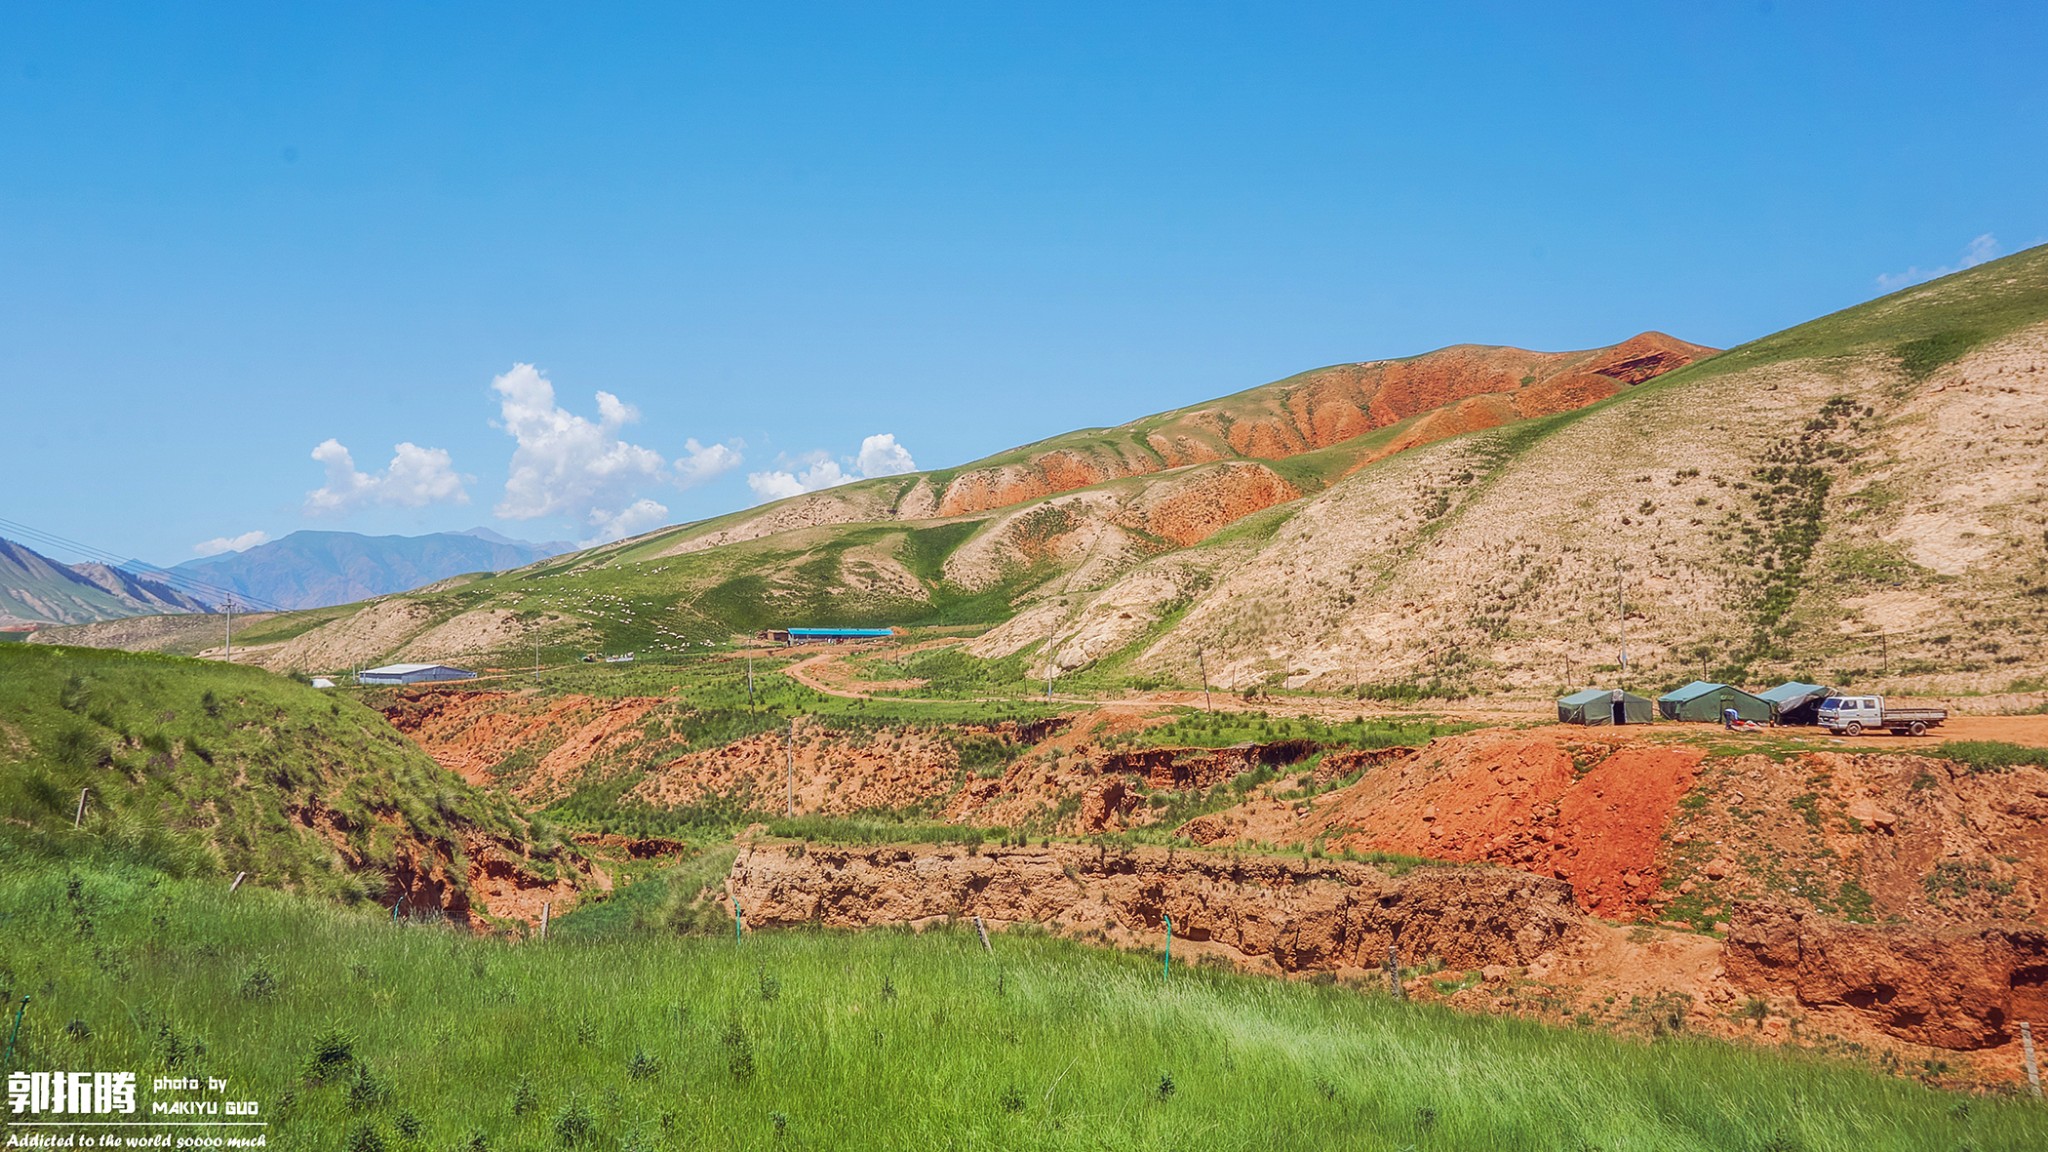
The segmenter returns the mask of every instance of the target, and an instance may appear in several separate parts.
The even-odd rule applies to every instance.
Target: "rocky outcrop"
[[[1303,738],[1259,743],[1248,743],[1216,749],[1167,747],[1101,752],[1092,757],[1091,766],[1102,774],[1144,775],[1148,788],[1180,790],[1192,788],[1207,789],[1257,767],[1281,767],[1301,762],[1322,748],[1317,742]]]
[[[1846,924],[1774,904],[1738,906],[1731,921],[1723,962],[1728,977],[1739,986],[1757,993],[1789,995],[1810,1008],[1851,1008],[1890,1036],[1935,1047],[1966,1050],[1998,1046],[2012,1040],[2018,1020],[2048,1020],[2048,932],[2039,927],[2009,924],[1947,930]]]
[[[1456,968],[1524,964],[1559,947],[1581,923],[1566,883],[1490,868],[1419,868],[1398,878],[1359,863],[1061,844],[1037,848],[851,847],[791,844],[749,848],[736,858],[727,886],[751,925],[766,927],[810,923],[849,928],[976,916],[997,924],[1033,923],[1071,934],[1097,933],[1117,943],[1148,942],[1163,936],[1163,916],[1172,916],[1175,946],[1219,955],[1249,967],[1281,972],[1354,971],[1378,968],[1397,932],[1404,964],[1434,957]]]

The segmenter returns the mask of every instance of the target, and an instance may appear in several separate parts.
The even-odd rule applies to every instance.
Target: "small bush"
[[[347,1089],[347,1105],[351,1111],[366,1111],[379,1107],[389,1098],[390,1090],[387,1084],[375,1075],[367,1065],[357,1062],[354,1068],[354,1072]]]
[[[559,1142],[566,1147],[575,1147],[589,1140],[595,1135],[596,1127],[595,1117],[581,1101],[572,1100],[556,1117],[553,1130]]]
[[[637,1080],[651,1079],[659,1075],[660,1067],[659,1059],[642,1049],[637,1049],[628,1063],[628,1073],[630,1078]]]
[[[756,1069],[752,1045],[738,1018],[734,1017],[729,1020],[721,1036],[721,1044],[727,1051],[728,1070],[735,1080],[746,1081],[752,1078]]]
[[[538,1107],[538,1095],[528,1075],[522,1075],[515,1086],[512,1103],[512,1112],[515,1117],[522,1117],[535,1111]]]
[[[251,970],[244,978],[238,990],[238,995],[245,1000],[260,1000],[267,999],[275,995],[279,988],[278,977],[268,967],[260,966]]]
[[[354,1039],[350,1033],[338,1028],[331,1028],[315,1037],[304,1077],[310,1082],[317,1084],[339,1073],[344,1072],[355,1062]]]
[[[374,1123],[367,1121],[362,1121],[351,1127],[345,1136],[342,1145],[344,1152],[386,1152],[387,1146],[380,1131]]]

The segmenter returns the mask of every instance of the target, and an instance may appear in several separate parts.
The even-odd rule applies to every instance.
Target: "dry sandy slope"
[[[1887,361],[1788,363],[1709,377],[1591,410],[1517,452],[1505,433],[1486,433],[1418,448],[1363,471],[1305,502],[1250,559],[1229,564],[1171,631],[1136,655],[1135,668],[1184,675],[1205,649],[1213,681],[1227,687],[1279,682],[1333,690],[1360,683],[1443,681],[1485,692],[1539,692],[1587,678],[1588,666],[1616,661],[1624,635],[1616,606],[1617,564],[1626,564],[1627,644],[1640,683],[1674,679],[1745,644],[1754,625],[1763,566],[1744,547],[1749,533],[1770,534],[1758,471],[1802,440],[1834,488],[1789,621],[1791,660],[1761,661],[1757,675],[1848,675],[1926,692],[1997,691],[2048,662],[2048,324],[2036,325],[1909,385]],[[1105,613],[1158,616],[1185,588],[1139,565],[1062,625],[1073,635],[1098,628]],[[1856,402],[1831,428],[1810,428],[1822,406],[1840,395]],[[1030,635],[1014,632],[990,653],[1022,647]],[[1887,631],[1885,665],[1866,632]]]

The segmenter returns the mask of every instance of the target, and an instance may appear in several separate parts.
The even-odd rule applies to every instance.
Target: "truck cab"
[[[1850,735],[1858,735],[1863,730],[1881,728],[1883,715],[1883,697],[1832,696],[1822,701],[1817,713],[1820,726],[1832,732],[1845,732]]]

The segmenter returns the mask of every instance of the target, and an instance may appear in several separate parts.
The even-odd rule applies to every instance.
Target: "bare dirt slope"
[[[1423,867],[1398,876],[1358,863],[1083,845],[977,849],[923,846],[846,847],[771,843],[745,848],[735,860],[725,891],[757,926],[813,924],[853,928],[974,918],[985,925],[1030,924],[1118,946],[1164,947],[1170,917],[1174,950],[1183,960],[1218,961],[1277,974],[1321,973],[1378,984],[1389,954],[1399,958],[1405,994],[1483,1010],[1516,1012],[1662,1034],[1682,1029],[1877,1055],[1897,1064],[1963,1061],[1972,1079],[2010,1081],[2018,1076],[2016,1014],[2042,1007],[2048,933],[2016,929],[1941,934],[1912,929],[1841,926],[1766,906],[1742,907],[1728,940],[1649,929],[1622,930],[1584,917],[1561,882],[1501,869]]]

